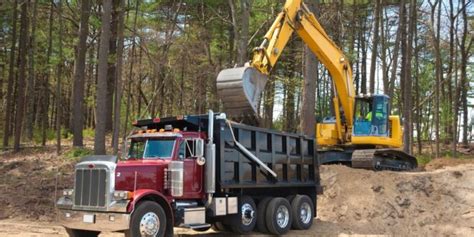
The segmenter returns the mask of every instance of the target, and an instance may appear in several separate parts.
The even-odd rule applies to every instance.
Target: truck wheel
[[[287,199],[278,197],[279,198],[273,198],[269,203],[266,212],[266,221],[267,227],[270,233],[276,235],[282,235],[288,232],[291,226],[292,220],[291,210],[291,206]]]
[[[293,200],[291,203],[293,220],[292,227],[295,229],[301,230],[305,230],[310,228],[312,224],[314,216],[314,206],[312,200],[306,195],[297,195]]]
[[[67,233],[70,237],[96,237],[101,233],[97,231],[91,231],[83,230],[73,229],[65,228]]]
[[[266,216],[266,211],[268,204],[272,199],[271,197],[265,197],[258,203],[257,208],[257,221],[256,226],[258,231],[262,233],[268,233],[268,229],[266,225],[265,214]]]
[[[257,216],[257,209],[255,203],[251,197],[247,196],[241,196],[239,203],[239,212],[237,215],[233,215],[229,223],[232,231],[239,234],[245,234],[251,232],[254,228],[256,224]]]
[[[165,213],[162,207],[158,204],[154,202],[150,201],[142,201],[135,210],[132,215],[130,224],[130,228],[125,234],[125,236],[142,237],[160,237],[164,236],[166,232],[167,220]]]

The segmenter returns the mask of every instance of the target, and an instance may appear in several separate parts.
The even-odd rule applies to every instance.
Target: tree
[[[56,131],[56,150],[57,154],[60,154],[61,148],[61,131],[62,105],[61,107],[62,97],[61,95],[62,91],[61,85],[62,81],[61,79],[63,72],[63,38],[64,26],[63,17],[62,4],[62,0],[59,0],[57,8],[59,19],[59,33],[58,54],[59,60],[57,64],[56,87],[55,103],[56,103],[55,125]]]
[[[34,57],[35,59],[36,41],[35,43],[36,37],[36,32],[37,18],[38,10],[37,12],[38,5],[38,1],[34,1],[33,6],[33,13],[31,21],[32,21],[31,26],[31,33],[29,38],[28,57],[29,62],[28,75],[27,91],[26,104],[26,118],[24,122],[25,131],[24,132],[28,140],[32,140],[33,136],[35,115],[34,111],[35,101],[37,94],[35,84],[36,79],[35,68],[35,64]]]
[[[315,56],[306,44],[304,47],[304,59],[303,82],[301,110],[300,128],[303,133],[311,137],[315,137],[315,124],[316,126],[315,107],[316,102],[315,100],[316,86],[316,82],[319,76],[318,69],[318,62]],[[308,7],[314,14],[316,7],[314,3],[310,3]]]
[[[112,145],[115,155],[118,151],[119,138],[120,124],[120,113],[122,90],[122,78],[123,56],[124,34],[124,0],[119,0],[118,21],[117,40],[118,38],[117,49],[117,59],[116,72],[115,93],[114,109],[113,130]]]
[[[4,125],[3,144],[3,148],[6,149],[8,145],[8,141],[11,133],[11,123],[14,103],[13,98],[13,90],[14,79],[16,74],[15,69],[15,62],[14,64],[15,58],[16,47],[17,35],[17,16],[18,0],[15,0],[13,5],[12,30],[11,45],[10,50],[9,69],[7,86],[6,101],[5,118]]]
[[[19,42],[19,65],[18,88],[16,102],[17,108],[16,106],[15,126],[14,151],[18,152],[20,148],[20,142],[22,130],[22,126],[24,114],[25,94],[26,69],[27,51],[27,44],[29,31],[28,26],[29,24],[28,9],[30,2],[29,0],[26,0],[21,3],[20,35]]]
[[[102,23],[101,28],[98,67],[98,78],[96,94],[97,101],[96,102],[96,124],[94,142],[94,151],[96,155],[103,155],[106,153],[105,144],[105,138],[107,115],[106,111],[107,89],[107,75],[108,65],[109,43],[111,32],[110,26],[111,20],[112,0],[103,0],[102,7],[103,5],[103,10],[101,20]]]
[[[72,115],[73,133],[73,146],[83,147],[84,110],[84,98],[85,76],[86,60],[87,44],[87,40],[89,28],[90,0],[81,0],[81,12],[79,34],[79,40],[77,44],[76,53],[76,58],[74,71],[73,98],[73,111]]]
[[[374,94],[375,90],[375,77],[376,63],[378,50],[379,40],[379,30],[381,6],[380,0],[375,0],[374,22],[373,37],[372,48],[371,53],[371,57],[370,78],[369,82],[370,86],[370,93]]]
[[[410,0],[410,13],[408,23],[408,30],[406,33],[406,42],[404,48],[404,54],[406,57],[404,62],[403,79],[403,100],[404,104],[403,111],[403,115],[405,119],[404,124],[404,151],[410,154],[412,153],[412,138],[413,134],[412,121],[412,75],[411,71],[412,63],[412,56],[413,34],[416,29],[416,13],[417,11],[416,0]]]

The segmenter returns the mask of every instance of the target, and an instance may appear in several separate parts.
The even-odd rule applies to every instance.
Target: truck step
[[[187,224],[182,226],[185,228],[189,228],[195,230],[195,229],[199,229],[210,228],[211,226],[212,225],[207,223],[204,223],[200,224]]]

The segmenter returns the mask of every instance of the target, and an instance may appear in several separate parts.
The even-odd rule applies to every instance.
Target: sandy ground
[[[377,172],[353,169],[341,165],[321,166],[321,176],[324,187],[324,194],[318,197],[318,216],[310,230],[302,231],[290,231],[288,236],[352,236],[365,235],[430,236],[474,236],[474,159],[462,160],[446,159],[448,160],[435,160],[426,166],[426,171],[412,172],[395,172],[387,171]],[[17,157],[4,156],[0,164],[0,236],[31,237],[67,236],[63,228],[54,224],[54,207],[56,183],[59,190],[70,185],[71,161],[59,159],[50,151],[32,151]],[[233,234],[209,231],[205,233],[175,228],[175,234],[179,236],[198,235],[228,236]],[[124,235],[116,233],[104,233],[100,236],[112,237]]]

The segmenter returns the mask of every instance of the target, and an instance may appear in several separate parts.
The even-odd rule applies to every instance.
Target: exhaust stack
[[[206,164],[205,171],[205,191],[209,194],[209,198],[208,202],[212,201],[212,194],[215,193],[215,180],[216,172],[215,174],[216,166],[216,157],[215,159],[216,147],[214,143],[213,144],[214,121],[214,114],[212,110],[209,110],[208,125],[208,142],[206,145],[206,154],[205,152],[206,161],[205,166]]]

